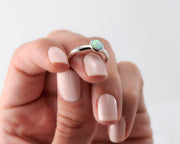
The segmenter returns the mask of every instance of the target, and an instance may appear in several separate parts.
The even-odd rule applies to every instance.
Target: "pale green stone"
[[[92,40],[91,43],[91,45],[93,48],[94,49],[97,51],[99,51],[103,49],[103,45],[101,41],[97,40]]]

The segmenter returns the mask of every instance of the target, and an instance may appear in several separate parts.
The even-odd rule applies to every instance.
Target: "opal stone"
[[[91,42],[91,46],[92,46],[94,50],[99,51],[103,49],[103,45],[101,41],[97,40],[92,40]]]

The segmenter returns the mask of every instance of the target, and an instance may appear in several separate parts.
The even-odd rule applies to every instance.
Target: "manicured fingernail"
[[[80,98],[80,85],[81,81],[80,83],[80,78],[76,73],[76,72],[72,70],[68,70],[68,71],[60,73],[57,74],[57,81],[58,87],[58,91],[61,97],[66,101],[71,102],[75,102],[79,100]]]
[[[51,47],[50,49],[49,47],[48,54],[49,58],[52,64],[53,63],[63,63],[68,64],[68,60],[66,55],[60,48],[56,47]]]
[[[107,75],[107,73],[105,65],[102,59],[97,54],[91,53],[89,53],[84,56],[84,60],[85,70],[88,76],[101,75]]]
[[[109,94],[103,94],[105,95],[101,95],[99,98],[98,103],[98,116],[100,121],[113,121],[117,120],[118,116],[117,115],[117,103],[115,98],[113,98],[115,97]]]
[[[121,142],[123,141],[125,137],[126,127],[126,122],[123,116],[120,121],[117,123],[109,126],[109,137],[111,141],[116,143]]]

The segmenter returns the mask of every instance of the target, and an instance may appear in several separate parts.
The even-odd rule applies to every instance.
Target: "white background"
[[[44,37],[50,32],[57,29],[68,29],[89,36],[100,36],[106,38],[111,44],[116,53],[117,61],[126,60],[135,62],[142,72],[145,84],[144,92],[145,94],[145,98],[151,118],[155,141],[156,144],[180,144],[180,114],[178,109],[180,109],[180,36],[180,0],[93,0],[30,0],[0,0],[0,93],[2,90],[3,84],[9,63],[14,50],[20,45],[25,42],[37,39],[37,38]]]

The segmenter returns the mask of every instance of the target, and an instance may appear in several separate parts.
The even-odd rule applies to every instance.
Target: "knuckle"
[[[87,119],[87,117],[81,115],[80,117],[78,116],[77,118],[75,113],[74,117],[71,111],[65,111],[68,113],[61,112],[61,111],[57,113],[57,121],[56,130],[60,136],[67,138],[73,138],[77,139],[83,137],[88,137],[93,134],[96,126],[96,122],[95,124],[93,117],[92,119]]]
[[[60,34],[64,33],[68,33],[69,37],[71,37],[71,36],[74,38],[71,38],[71,45],[74,45],[72,46],[77,45],[85,44],[89,43],[90,39],[78,33],[73,32],[68,30],[63,29],[61,30],[57,30],[52,32],[47,35],[48,38],[52,38],[55,39],[59,38]]]
[[[22,51],[26,46],[26,45],[30,43],[31,42],[29,42],[22,44],[22,45],[15,49],[15,51],[13,53],[12,59],[15,60],[13,59],[17,58]]]
[[[123,67],[122,66],[129,69],[129,70],[134,71],[139,71],[138,67],[136,66],[137,65],[131,62],[125,61],[123,62],[119,62],[118,65],[119,67]]]
[[[84,122],[83,120],[78,120],[74,118],[71,118],[71,117],[61,113],[58,113],[57,116],[57,120],[58,124],[64,126],[62,127],[66,127],[70,129],[77,129],[81,128]]]
[[[112,82],[115,82],[120,80],[120,79],[119,75],[114,72],[110,74],[110,78]]]
[[[50,39],[46,38],[40,38],[32,42],[32,47],[38,47],[36,48],[42,47],[46,47],[54,45],[54,46],[58,44],[54,41]]]
[[[45,44],[50,43],[50,40],[46,38],[40,38],[31,42],[26,42],[28,43],[23,44],[20,46],[15,50],[13,55],[15,56],[20,54],[18,53],[20,53],[26,49],[30,47],[31,47],[31,49],[35,47],[42,47],[42,45],[47,45]]]
[[[140,97],[139,92],[138,92],[134,90],[126,90],[128,91],[123,91],[124,98],[125,96],[129,101],[137,103],[135,102],[138,102],[139,98]]]
[[[78,45],[76,46],[83,45],[89,43],[90,39],[89,41],[89,38],[86,37],[81,35],[77,35],[77,37],[73,39],[72,40],[72,45]]]
[[[119,62],[118,65],[119,72],[121,70],[128,71],[128,73],[130,73],[137,77],[138,78],[140,82],[142,87],[143,87],[144,84],[142,76],[140,70],[137,66],[137,65],[131,62],[125,61],[123,62]]]
[[[50,47],[54,46],[52,47],[61,47],[58,43],[53,40],[46,38],[40,38],[38,39],[33,41],[28,47],[29,47],[29,51],[30,55],[34,55],[32,54],[36,51],[41,52],[47,51]]]
[[[34,41],[32,42],[35,43],[38,45],[39,43],[39,45],[45,43],[47,43],[48,39],[46,38],[40,38]]]
[[[78,135],[77,131],[81,130],[84,124],[84,122],[82,121],[76,120],[69,117],[63,114],[59,113],[57,115],[57,126],[56,128],[58,132],[62,135],[66,137],[77,137]]]
[[[51,37],[60,33],[62,33],[71,32],[71,31],[64,29],[60,29],[62,30],[57,30],[50,32],[47,36],[47,37]]]
[[[33,49],[34,48],[38,48],[50,46],[54,45],[55,47],[57,45],[58,46],[56,42],[50,39],[46,38],[39,38],[39,39],[29,42],[25,43],[20,46],[14,51],[13,56],[16,55],[17,55],[23,51],[29,48]]]
[[[14,52],[12,57],[12,61],[15,65],[20,62],[20,60],[24,57],[28,55],[31,57],[31,55],[35,54],[34,53],[34,51],[42,51],[40,50],[44,51],[44,50],[49,48],[50,47],[55,46],[59,47],[59,45],[54,41],[50,39],[46,38],[39,38],[39,39],[25,43],[26,44],[23,44],[17,48]]]

